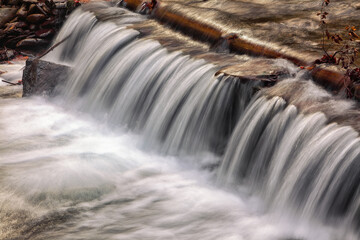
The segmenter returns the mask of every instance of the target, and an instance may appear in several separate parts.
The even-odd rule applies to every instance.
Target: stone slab
[[[276,81],[281,77],[289,75],[288,69],[279,65],[278,60],[268,59],[254,59],[244,63],[230,66],[224,68],[218,71],[217,74],[222,74],[237,77],[244,80],[254,80],[267,81],[271,82]]]

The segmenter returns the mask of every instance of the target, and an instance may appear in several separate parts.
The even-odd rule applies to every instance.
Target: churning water
[[[180,52],[170,52],[153,40],[140,38],[138,31],[127,28],[128,24],[142,21],[141,17],[122,10],[117,22],[98,22],[92,13],[78,10],[69,18],[58,38],[58,42],[71,33],[70,38],[46,58],[74,66],[66,84],[57,89],[58,96],[50,100],[39,98],[1,100],[0,105],[0,208],[0,239],[182,239],[305,240],[359,240],[360,196],[360,145],[358,135],[354,128],[330,122],[329,116],[318,111],[306,112],[275,94],[276,90],[289,85],[298,90],[305,88],[318,97],[299,96],[292,102],[320,102],[325,105],[332,97],[310,83],[297,79],[289,79],[267,91],[261,91],[251,99],[252,90],[256,83],[242,83],[233,77],[215,76],[217,67],[202,60],[192,58]],[[342,112],[332,114],[341,115],[355,110],[352,102],[341,102]]]

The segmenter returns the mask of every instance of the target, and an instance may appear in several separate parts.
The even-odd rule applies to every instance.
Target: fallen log
[[[211,43],[213,45],[219,44],[222,41],[228,41],[230,51],[240,54],[246,54],[254,56],[263,56],[269,58],[282,58],[287,60],[298,66],[304,66],[306,70],[308,70],[315,82],[334,92],[339,92],[346,88],[344,80],[344,75],[338,72],[315,67],[310,63],[292,56],[282,53],[267,47],[256,44],[236,36],[229,39],[221,31],[214,28],[203,23],[198,22],[185,16],[173,12],[159,4],[153,11],[152,16],[161,23],[167,24],[176,30],[180,30],[184,34],[189,35],[195,39]],[[140,0],[125,0],[128,4],[125,6],[131,10],[136,10],[141,5],[142,1]],[[350,86],[350,88],[355,88],[355,98],[360,101],[360,93],[359,87]]]
[[[165,8],[159,7],[155,9],[153,15],[159,22],[169,25],[175,29],[175,30],[179,30],[187,35],[192,37],[197,40],[200,40],[211,43],[213,45],[221,41],[222,37],[222,32],[215,28],[185,17],[171,12]]]

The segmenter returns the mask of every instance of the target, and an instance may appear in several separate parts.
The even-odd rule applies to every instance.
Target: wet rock
[[[49,17],[51,18],[49,18],[39,26],[41,26],[41,28],[51,28],[61,25],[63,21],[61,18]]]
[[[43,28],[52,28],[50,27],[54,26],[54,18],[50,18],[44,22],[40,25],[42,29]]]
[[[16,14],[19,18],[24,19],[25,19],[28,14],[28,12],[25,4],[23,4],[19,9]]]
[[[13,37],[11,38],[6,41],[4,45],[8,48],[16,48],[17,43],[21,40],[26,38],[28,36],[26,35],[19,35],[21,36]]]
[[[19,41],[16,45],[16,47],[21,48],[28,48],[43,45],[49,44],[49,41],[43,39],[35,38],[26,38],[26,39]]]
[[[44,21],[47,17],[43,14],[32,14],[28,16],[27,15],[26,21],[27,19],[27,22],[35,24],[38,24]]]
[[[46,95],[50,96],[55,94],[54,90],[56,86],[60,83],[64,82],[67,78],[70,68],[67,66],[57,64],[41,60],[36,60],[30,59],[26,61],[26,66],[23,73],[23,97],[27,97],[33,95]]]
[[[242,64],[234,65],[226,67],[218,71],[217,74],[222,74],[237,77],[242,80],[256,80],[266,82],[275,82],[280,79],[286,76],[289,76],[289,72],[285,67],[281,67],[277,64],[277,60],[267,59],[255,59],[246,62]]]
[[[35,32],[35,36],[41,38],[45,38],[53,36],[55,33],[56,32],[52,29],[43,29],[39,30]]]
[[[0,8],[0,27],[2,27],[8,22],[16,16],[17,9],[15,8]]]

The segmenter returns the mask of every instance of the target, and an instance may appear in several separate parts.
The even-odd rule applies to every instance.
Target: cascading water
[[[67,84],[63,90],[67,103],[74,102],[81,96],[80,110],[88,112],[102,112],[99,117],[111,124],[125,126],[138,132],[145,132],[147,147],[153,148],[158,144],[147,144],[151,141],[157,141],[162,142],[161,147],[164,152],[178,154],[181,149],[187,154],[197,152],[206,151],[223,152],[228,138],[240,115],[251,98],[252,88],[258,83],[250,82],[241,85],[234,77],[220,75],[216,78],[214,75],[218,69],[213,65],[209,64],[203,60],[195,60],[179,52],[169,52],[156,41],[150,40],[137,39],[140,32],[122,27],[110,22],[101,23],[94,25],[93,15],[87,11],[81,22],[85,27],[75,26],[85,29],[91,28],[91,31],[74,32],[70,39],[70,44],[76,40],[85,43],[71,63],[76,67],[72,73]],[[71,60],[77,44],[64,45],[62,51],[55,53],[51,58],[56,61],[63,59]],[[58,39],[70,34],[65,30]],[[76,14],[73,21],[78,20]]]
[[[0,170],[2,174],[0,178],[0,238],[5,239],[216,239],[272,240],[303,239],[357,240],[358,235],[360,212],[359,164],[360,148],[358,134],[353,128],[330,122],[329,118],[316,103],[325,103],[332,98],[314,86],[303,87],[323,98],[310,99],[314,104],[305,109],[298,107],[311,101],[302,94],[292,93],[294,101],[275,92],[288,85],[300,93],[302,80],[287,80],[259,93],[251,99],[255,82],[242,83],[236,78],[222,75],[216,76],[217,67],[203,60],[193,58],[179,51],[171,52],[150,38],[141,38],[140,32],[127,27],[132,23],[140,22],[145,18],[121,9],[101,6],[116,15],[116,24],[112,21],[98,21],[94,14],[79,9],[72,14],[58,36],[57,41],[70,37],[45,58],[73,66],[68,81],[57,89],[58,96],[50,102],[40,98],[1,101],[0,106]],[[237,187],[226,192],[215,187],[215,172],[219,183]],[[355,108],[345,102],[342,106],[348,112]]]
[[[219,172],[219,182],[232,184],[242,182],[252,185],[267,201],[271,207],[280,209],[287,205],[297,214],[298,218],[310,218],[316,216],[336,224],[359,229],[360,199],[360,141],[358,132],[350,127],[328,122],[328,118],[321,112],[304,115],[293,105],[288,105],[283,98],[275,97],[267,98],[266,92],[255,98],[239,121],[226,150]],[[350,104],[340,105],[344,114],[355,107]],[[326,98],[331,96],[318,90],[317,94]],[[278,88],[290,83],[285,81],[278,84]],[[307,84],[310,92],[316,87]],[[291,88],[299,87],[296,82]],[[311,102],[307,104],[311,107]]]

